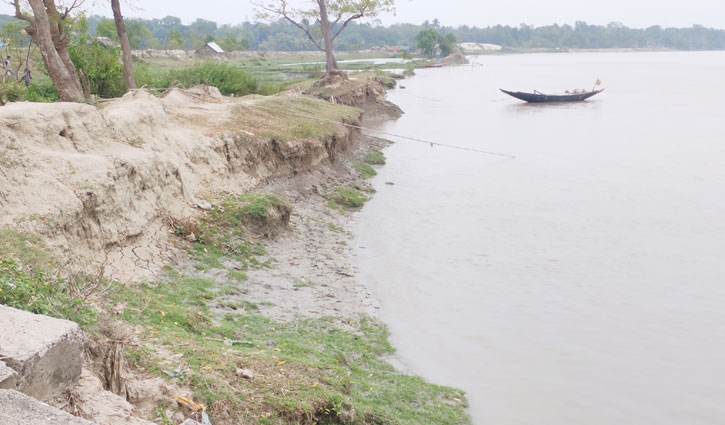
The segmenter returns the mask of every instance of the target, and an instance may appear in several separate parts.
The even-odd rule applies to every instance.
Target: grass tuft
[[[354,165],[355,170],[359,173],[361,177],[366,178],[371,178],[377,175],[376,170],[371,166],[363,162],[355,161],[353,165]]]
[[[383,165],[386,163],[386,159],[383,153],[377,150],[373,150],[365,154],[364,161],[365,163],[373,165]]]
[[[335,205],[345,207],[343,208],[356,209],[361,208],[370,198],[359,191],[355,189],[339,187],[332,195],[330,201],[334,202]]]

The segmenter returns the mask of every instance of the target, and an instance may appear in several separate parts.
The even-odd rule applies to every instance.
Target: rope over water
[[[517,156],[512,155],[466,147],[447,144],[396,134],[384,131],[346,123],[329,119],[317,117],[309,115],[272,108],[259,105],[244,105],[242,106],[264,109],[274,112],[281,113],[286,115],[339,124],[348,127],[373,132],[411,141],[428,144],[432,147],[437,146],[474,152],[478,153],[505,157],[514,159]]]

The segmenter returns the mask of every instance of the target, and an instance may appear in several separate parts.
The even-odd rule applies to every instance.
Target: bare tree
[[[114,17],[115,24],[120,41],[122,53],[123,70],[123,74],[127,89],[136,89],[136,83],[134,78],[133,69],[131,49],[120,7],[120,0],[111,0],[111,5]]]
[[[72,4],[66,7],[61,6],[62,13],[56,4],[55,0],[26,0],[30,7],[30,11],[21,9],[21,0],[11,0],[10,4],[15,7],[15,17],[27,22],[26,31],[38,46],[47,70],[59,96],[62,101],[82,101],[84,97],[76,68],[70,58],[67,49],[70,39],[69,29],[70,23],[69,15],[71,11],[80,6],[84,0],[73,0]]]
[[[394,11],[394,0],[307,0],[315,4],[307,9],[297,9],[290,7],[289,0],[275,0],[268,3],[254,3],[259,9],[258,16],[263,19],[272,20],[283,18],[290,22],[303,31],[317,48],[325,52],[326,56],[326,73],[322,80],[325,81],[344,74],[340,73],[334,54],[333,43],[336,38],[352,21],[364,18],[374,18],[381,13]],[[319,21],[319,28],[310,26],[310,20]]]

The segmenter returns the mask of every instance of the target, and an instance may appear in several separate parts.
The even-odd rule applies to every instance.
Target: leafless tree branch
[[[297,22],[288,15],[286,9],[286,2],[283,2],[281,8],[277,9],[269,7],[259,3],[251,3],[254,5],[262,9],[277,15],[276,20],[280,17],[285,19],[297,27],[304,32],[313,44],[321,51],[325,51],[321,44],[321,41],[315,38],[311,33],[308,27],[306,27]]]
[[[352,15],[345,20],[343,24],[335,33],[332,37],[332,40],[336,40],[335,39],[347,26],[351,21],[358,19],[363,17],[366,11],[364,7],[360,12],[353,15]],[[339,16],[335,22],[336,25],[340,20],[342,16]]]

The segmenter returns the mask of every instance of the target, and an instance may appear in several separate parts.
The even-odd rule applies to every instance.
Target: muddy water
[[[357,267],[382,304],[382,317],[389,325],[401,359],[410,370],[438,383],[461,387],[468,392],[474,423],[489,425],[725,424],[725,123],[725,52],[661,53],[582,53],[476,57],[477,66],[422,70],[388,97],[407,112],[400,120],[380,125],[386,131],[447,143],[517,155],[511,159],[440,148],[400,140],[386,151],[388,163],[373,181],[378,193],[357,217]],[[589,88],[599,76],[607,90],[587,103],[531,106],[501,94],[497,88],[549,91],[566,88]]]

